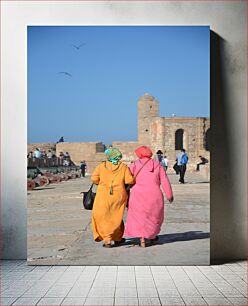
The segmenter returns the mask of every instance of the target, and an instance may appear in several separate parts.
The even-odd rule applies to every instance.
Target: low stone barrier
[[[209,163],[208,163],[204,165],[200,165],[200,168],[199,173],[205,178],[209,180],[210,180],[210,167]]]

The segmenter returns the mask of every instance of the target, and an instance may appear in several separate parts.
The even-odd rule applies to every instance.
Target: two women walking
[[[153,242],[157,240],[164,218],[164,197],[159,185],[161,185],[169,202],[173,202],[173,195],[170,183],[164,169],[159,162],[152,159],[152,151],[147,147],[143,146],[138,148],[135,152],[138,158],[130,167],[121,162],[122,154],[117,148],[111,148],[105,151],[107,161],[102,163],[96,167],[91,177],[92,181],[99,186],[98,187],[92,213],[92,228],[95,241],[104,241],[103,247],[112,247],[113,240],[115,245],[125,242],[123,235],[127,237],[140,238],[140,247],[146,247],[146,238]],[[127,200],[127,193],[125,187],[128,184],[133,185],[130,195],[126,222],[124,230],[123,216]]]

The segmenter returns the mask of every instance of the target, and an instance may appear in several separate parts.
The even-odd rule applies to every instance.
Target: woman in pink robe
[[[146,244],[145,239],[150,239],[152,243],[158,239],[157,235],[159,234],[164,218],[164,197],[159,185],[161,185],[170,204],[173,200],[173,195],[171,186],[169,180],[165,171],[158,161],[151,159],[152,152],[147,146],[142,146],[135,150],[135,152],[139,159],[130,165],[130,171],[135,177],[137,174],[136,182],[131,191],[130,196],[127,216],[124,235],[127,237],[140,237],[140,246],[145,248]]]

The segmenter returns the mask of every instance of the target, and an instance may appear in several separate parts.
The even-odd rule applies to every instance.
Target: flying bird
[[[73,47],[78,50],[83,46],[86,44],[84,43],[83,43],[79,45],[72,44]]]
[[[63,72],[58,72],[58,74],[63,74],[67,76],[71,77],[73,76],[69,73],[65,71],[61,71]]]

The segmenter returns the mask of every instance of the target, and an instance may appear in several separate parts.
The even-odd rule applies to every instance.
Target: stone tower
[[[159,116],[159,102],[152,96],[147,93],[146,93],[141,97],[139,98],[138,103],[138,140],[139,144],[144,145],[150,145],[151,135],[151,124],[154,118]]]

